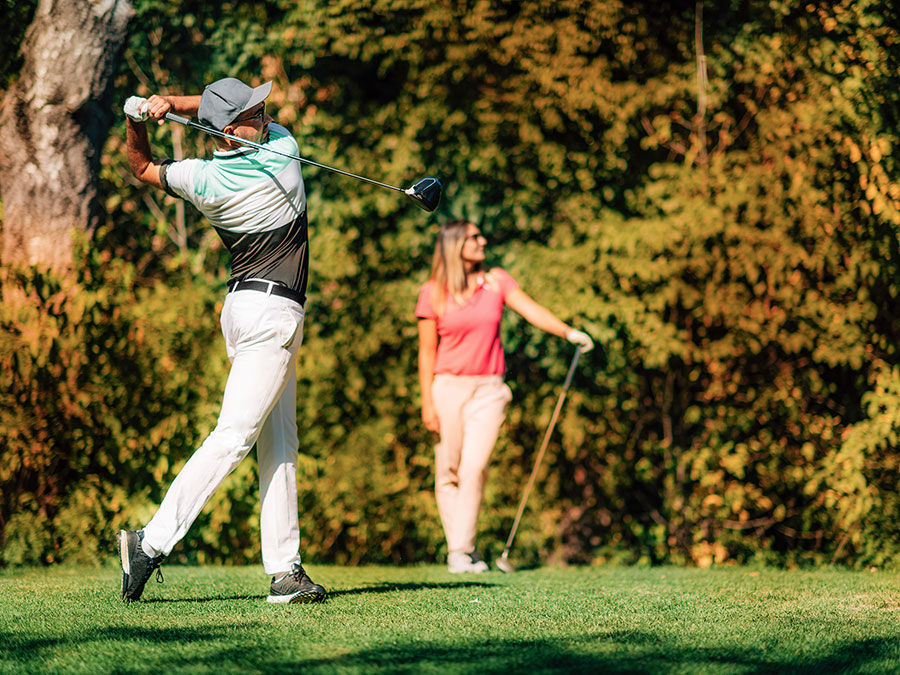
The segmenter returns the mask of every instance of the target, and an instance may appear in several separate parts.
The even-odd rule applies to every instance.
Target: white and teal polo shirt
[[[248,147],[227,151],[215,151],[213,160],[191,159],[169,163],[161,167],[160,174],[162,185],[169,194],[189,201],[200,210],[217,231],[232,257],[231,280],[265,279],[281,283],[305,296],[308,277],[308,234],[305,191],[299,163],[282,156]],[[290,154],[297,154],[299,149],[295,140],[285,127],[270,122],[266,146]]]

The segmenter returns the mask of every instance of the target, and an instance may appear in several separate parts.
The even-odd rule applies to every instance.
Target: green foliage
[[[899,111],[896,11],[874,1],[800,4],[765,0],[705,4],[702,31],[706,78],[699,104],[693,1],[671,3],[664,15],[655,3],[614,1],[433,4],[413,1],[300,3],[271,0],[222,6],[142,0],[117,84],[118,100],[132,93],[198,93],[205,82],[227,75],[275,83],[268,110],[297,135],[303,156],[402,186],[431,173],[446,182],[439,212],[429,217],[395,194],[306,166],[312,265],[305,339],[299,361],[300,492],[304,556],[343,563],[432,561],[444,552],[432,491],[433,439],[419,423],[414,308],[439,221],[460,215],[477,220],[491,241],[491,263],[507,268],[531,296],[599,340],[580,366],[518,536],[515,551],[525,560],[669,562],[709,565],[729,561],[891,563],[897,554],[898,321],[893,306],[900,289],[896,227],[900,222],[896,122]],[[214,319],[228,257],[197,213],[169,197],[147,191],[128,177],[122,124],[108,141],[101,176],[108,218],[91,245],[112,258],[93,260],[77,285],[7,272],[0,343],[3,406],[0,530],[6,529],[6,562],[73,558],[96,549],[97,521],[143,523],[176,471],[214,422],[226,366]],[[494,457],[479,540],[489,555],[499,553],[571,356],[571,347],[511,316],[503,326],[513,403]],[[258,556],[256,467],[249,459],[214,498],[177,554],[182,560],[243,562]],[[150,132],[158,156],[203,156],[209,140],[168,124]]]
[[[20,52],[21,43],[25,36],[26,30],[33,19],[38,2],[34,0],[4,0],[0,5],[0,21],[4,27],[4,33],[0,41],[0,89],[6,89],[13,78],[17,75],[23,64]]]
[[[111,530],[148,513],[148,505],[157,502],[166,483],[174,476],[170,462],[197,444],[196,414],[209,419],[223,370],[210,363],[212,354],[206,347],[216,329],[210,317],[216,297],[196,285],[180,291],[161,284],[150,290],[134,288],[132,267],[111,260],[105,251],[86,257],[78,279],[58,279],[33,271],[4,269],[0,287],[0,430],[2,461],[0,472],[0,528],[8,545],[3,548],[4,562],[50,562],[61,559],[94,560],[107,549]],[[216,388],[211,391],[199,373],[208,374]]]

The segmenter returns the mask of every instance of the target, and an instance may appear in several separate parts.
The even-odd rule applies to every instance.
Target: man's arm
[[[159,188],[163,188],[160,176],[160,167],[165,160],[155,160],[152,156],[145,123],[126,118],[127,130],[126,134],[129,165],[132,174],[142,182]]]
[[[127,117],[127,142],[129,165],[133,175],[143,182],[163,189],[160,177],[160,167],[165,161],[153,159],[145,123]],[[150,118],[157,119],[159,124],[163,124],[167,112],[194,116],[198,113],[201,96],[197,95],[187,96],[167,96],[153,95],[140,107]]]

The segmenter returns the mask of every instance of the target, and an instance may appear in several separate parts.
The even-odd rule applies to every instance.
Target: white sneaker
[[[477,552],[466,553],[462,552],[453,552],[448,555],[448,570],[452,573],[480,573],[489,571],[489,567],[481,558]]]

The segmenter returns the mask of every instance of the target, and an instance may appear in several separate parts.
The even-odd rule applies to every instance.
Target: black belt
[[[275,282],[256,280],[235,281],[233,280],[228,282],[228,286],[229,292],[244,290],[253,290],[291,299],[297,302],[302,306],[305,306],[306,298],[304,295],[288,287]]]

